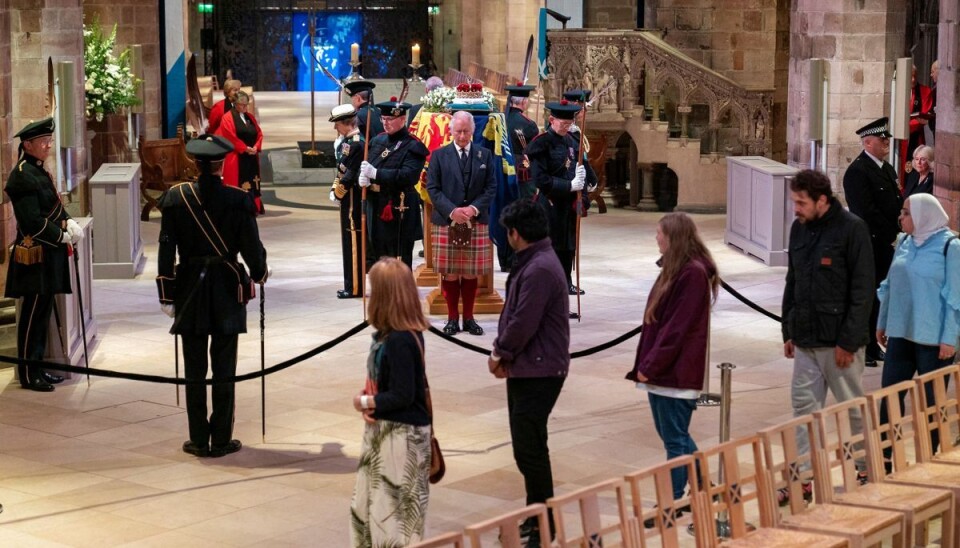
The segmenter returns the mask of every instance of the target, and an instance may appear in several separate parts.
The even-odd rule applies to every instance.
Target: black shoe
[[[210,452],[206,445],[197,444],[189,440],[183,443],[182,448],[183,452],[196,456],[201,458],[210,456]]]
[[[689,513],[691,510],[690,505],[684,505],[684,506],[673,509],[673,517],[674,521],[682,516],[685,512]],[[656,527],[656,517],[644,520],[643,524],[644,528],[649,529]]]
[[[575,312],[570,312],[569,315],[569,319],[580,319],[580,314],[579,314]]]
[[[418,257],[423,258],[425,256],[424,251],[422,248],[418,253]]]
[[[445,325],[442,330],[444,334],[452,336],[457,334],[460,330],[459,323],[457,319],[449,319]]]
[[[209,457],[218,458],[233,453],[238,452],[242,447],[242,443],[238,440],[235,439],[222,446],[212,446],[209,452]]]
[[[885,352],[877,345],[868,345],[865,354],[866,361],[880,362],[885,361]]]
[[[865,367],[875,368],[879,366],[877,360],[868,358],[865,361]]]
[[[585,291],[582,289],[578,289],[576,285],[570,284],[568,288],[568,291],[569,295],[578,295],[578,291],[580,295],[584,295]]]
[[[346,299],[357,298],[361,296],[359,295],[355,295],[351,292],[346,290],[338,290],[337,293],[337,298],[340,299]]]
[[[42,371],[41,376],[47,383],[54,384],[58,384],[64,381],[64,377],[62,376],[46,372],[47,371]]]
[[[481,326],[478,325],[475,320],[471,318],[472,319],[465,319],[463,323],[463,331],[465,331],[472,335],[480,336],[484,334],[484,331]]]
[[[23,387],[34,391],[43,392],[52,392],[56,388],[41,377],[37,377],[32,380],[32,382]]]

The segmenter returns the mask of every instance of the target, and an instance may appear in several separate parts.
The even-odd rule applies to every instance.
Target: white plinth
[[[93,274],[96,279],[132,278],[141,272],[145,262],[140,231],[139,211],[140,207],[139,183],[140,179],[140,163],[104,163],[90,181],[93,217],[97,219],[93,233]]]

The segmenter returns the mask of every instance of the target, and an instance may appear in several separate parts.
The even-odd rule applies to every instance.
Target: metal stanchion
[[[709,397],[715,398],[719,401],[720,411],[719,443],[729,442],[730,434],[730,429],[732,390],[732,371],[736,366],[726,361],[717,366],[721,371],[721,395],[710,394],[705,391],[700,398]],[[716,524],[718,538],[730,538],[731,532],[727,512],[723,511],[719,514]],[[723,483],[723,468],[722,463],[718,470],[718,481]],[[688,534],[695,535],[693,523],[688,528]],[[749,523],[748,527],[752,529]]]
[[[710,357],[710,339],[708,335],[707,341],[706,358],[705,367],[706,371],[703,388],[701,393],[696,402],[698,407],[713,407],[721,405],[721,395],[710,392],[709,355]],[[708,315],[707,333],[710,333],[710,318]]]

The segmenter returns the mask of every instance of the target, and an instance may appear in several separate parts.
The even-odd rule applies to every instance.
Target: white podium
[[[731,157],[726,158],[728,167],[726,228],[724,242],[758,258],[769,266],[786,266],[788,262],[787,252],[790,227],[794,219],[793,207],[786,179],[800,170],[765,157],[755,156]]]
[[[72,294],[56,294],[54,305],[55,311],[50,320],[45,356],[45,360],[79,366],[83,366],[83,344],[79,310],[76,268],[79,263],[80,281],[80,290],[83,301],[83,311],[82,316],[85,323],[88,349],[92,347],[90,343],[97,335],[97,325],[93,313],[92,296],[92,257],[90,241],[95,228],[93,217],[74,218],[80,224],[85,236],[76,248],[77,260],[70,256],[70,274]],[[72,376],[68,373],[64,373],[67,378]],[[91,361],[93,356],[87,356]]]
[[[104,163],[90,180],[92,215],[97,220],[93,232],[93,274],[96,279],[132,278],[141,272],[145,262],[141,237],[139,213],[140,205],[139,183],[140,179],[140,163]]]

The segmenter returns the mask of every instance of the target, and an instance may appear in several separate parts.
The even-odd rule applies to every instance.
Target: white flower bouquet
[[[113,52],[115,46],[117,28],[116,24],[109,36],[105,36],[96,18],[90,26],[84,25],[85,113],[87,117],[102,121],[104,115],[118,112],[122,109],[139,103],[135,91],[140,81],[131,73],[129,60],[130,52],[129,48],[122,51],[118,57]]]

